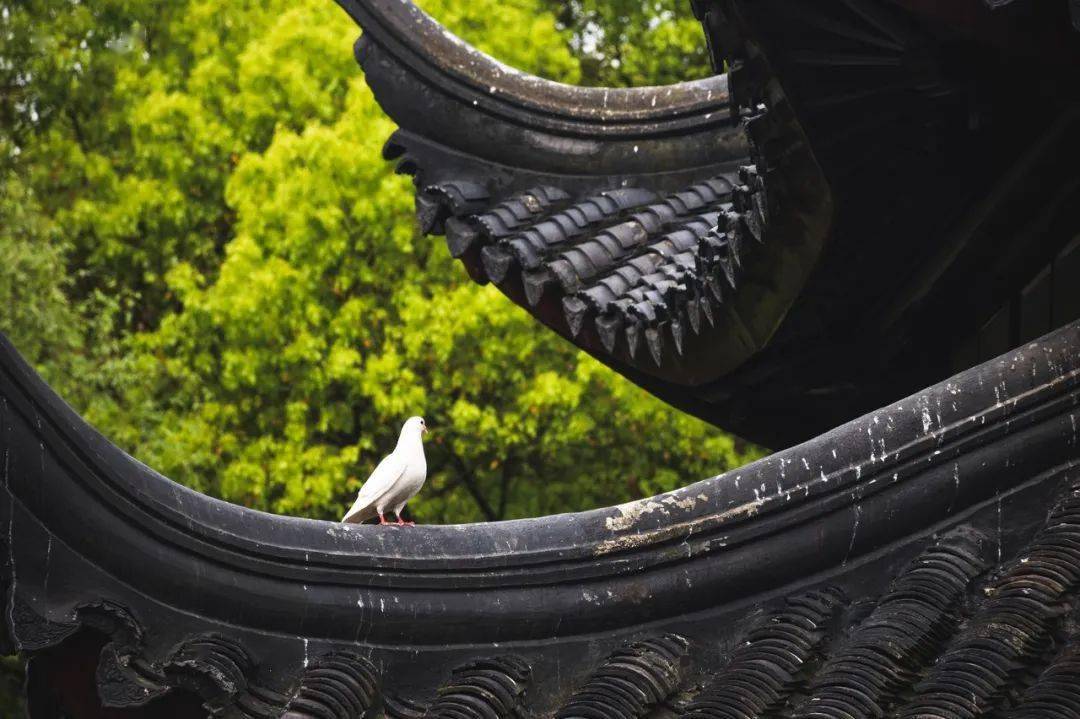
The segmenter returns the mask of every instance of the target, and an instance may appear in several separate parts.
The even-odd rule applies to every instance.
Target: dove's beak
[[[428,433],[428,430],[426,426],[424,426],[421,431],[423,435]]]

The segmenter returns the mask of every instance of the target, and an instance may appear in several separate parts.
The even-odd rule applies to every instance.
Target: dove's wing
[[[375,504],[378,499],[394,486],[400,479],[405,472],[407,465],[406,458],[395,452],[385,457],[377,466],[361,488],[353,505],[342,520],[344,522],[361,522],[375,515],[376,511]]]

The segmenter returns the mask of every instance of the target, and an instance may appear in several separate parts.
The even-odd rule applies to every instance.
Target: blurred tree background
[[[429,484],[409,509],[420,522],[451,522],[498,519],[583,509],[652,494],[741,464],[759,452],[662,404],[539,326],[495,290],[471,284],[440,242],[416,236],[409,183],[380,158],[380,147],[393,129],[368,90],[349,50],[358,30],[333,2],[174,2],[35,0],[0,6],[0,118],[0,326],[63,396],[111,439],[162,473],[208,494],[272,512],[336,519],[410,414],[424,413],[434,431],[429,446]],[[574,0],[566,5],[547,0],[426,0],[424,8],[472,43],[519,68],[566,82],[621,85],[670,82],[708,74],[701,30],[682,0]]]
[[[416,236],[408,178],[395,176],[379,149],[394,128],[375,103],[350,52],[358,29],[331,0],[178,0],[166,3],[131,0],[0,0],[0,327],[63,397],[113,441],[169,477],[209,494],[266,511],[338,519],[407,416],[423,412],[434,431],[428,444],[429,484],[409,509],[422,523],[489,520],[585,509],[656,493],[743,464],[762,452],[664,405],[539,326],[491,287],[478,287],[451,261],[442,242]],[[422,6],[465,39],[514,66],[563,82],[642,86],[699,77],[709,73],[701,30],[684,0],[426,0]]]

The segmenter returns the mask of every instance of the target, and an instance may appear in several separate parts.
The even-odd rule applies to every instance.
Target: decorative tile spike
[[[701,330],[701,310],[699,297],[695,295],[690,297],[687,302],[685,309],[691,330],[696,334],[700,334]]]
[[[627,341],[628,352],[631,358],[635,358],[641,341],[641,326],[635,321],[625,323],[624,333]]]
[[[415,213],[420,231],[424,234],[429,234],[442,230],[441,224],[446,209],[437,197],[424,193],[417,193],[415,197]]]
[[[663,349],[663,341],[662,326],[650,326],[645,329],[644,334],[652,357],[657,366],[662,365]]]
[[[623,319],[613,314],[612,315],[596,317],[595,325],[602,344],[607,352],[610,354],[614,353],[617,342],[618,332],[621,328],[623,324]]]
[[[719,272],[715,272],[706,277],[706,287],[710,300],[719,304],[724,301],[724,287],[721,280],[718,276],[723,274]],[[710,323],[712,319],[710,315]]]
[[[681,356],[684,354],[684,346],[685,332],[683,324],[679,319],[672,319],[670,322],[670,327],[672,336],[677,353]]]
[[[726,238],[725,248],[734,268],[737,270],[742,266],[741,251],[742,243],[739,235],[733,235]]]
[[[502,283],[506,278],[515,262],[513,256],[504,249],[496,246],[489,245],[484,247],[481,253],[482,260],[485,271],[490,279],[496,283]]]
[[[717,258],[717,265],[721,271],[723,279],[726,281],[728,287],[733,291],[737,289],[737,269],[734,262],[728,256],[721,256]],[[722,299],[722,291],[717,297],[718,301]]]
[[[761,244],[765,241],[765,223],[763,217],[762,209],[764,202],[764,197],[760,195],[756,194],[752,197],[753,207],[742,217],[748,234]],[[742,234],[739,235],[741,239]]]
[[[588,310],[588,305],[581,299],[577,297],[567,297],[562,300],[564,314],[572,337],[577,337],[581,330],[585,321]]]
[[[476,245],[480,238],[480,233],[465,221],[459,218],[453,217],[446,221],[445,226],[447,246],[452,257],[459,259],[465,255],[470,249]]]
[[[545,270],[534,271],[523,275],[523,284],[528,304],[534,307],[540,302],[548,288],[552,287],[555,283],[550,273]]]
[[[705,317],[711,326],[715,327],[716,322],[715,321],[714,312],[711,299],[703,294],[699,301],[699,305],[702,310]]]

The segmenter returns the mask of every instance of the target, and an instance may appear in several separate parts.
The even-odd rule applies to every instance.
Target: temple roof
[[[356,52],[377,98],[399,125],[386,154],[416,180],[417,217],[424,232],[441,233],[474,280],[493,283],[545,324],[664,399],[749,436],[794,445],[739,469],[661,495],[592,511],[497,523],[389,529],[270,515],[206,497],[163,477],[102,437],[65,404],[0,336],[0,549],[6,648],[28,658],[27,691],[33,716],[220,717],[314,719],[686,718],[1075,716],[1080,698],[1080,304],[1075,89],[1064,86],[1059,44],[1031,54],[1031,27],[1057,27],[1053,10],[1031,10],[1036,23],[981,36],[981,22],[958,23],[945,7],[917,2],[734,0],[696,3],[713,52],[731,74],[668,88],[581,89],[522,75],[472,50],[403,0],[341,0],[365,30]],[[999,54],[1025,33],[1026,63],[1017,67]]]
[[[661,88],[575,88],[517,72],[471,48],[406,0],[340,2],[364,29],[356,54],[379,103],[401,127],[386,144],[386,155],[415,180],[417,217],[422,232],[442,235],[474,281],[492,282],[544,324],[663,399],[726,429],[770,446],[791,444],[960,369],[993,311],[956,298],[956,279],[989,253],[1024,256],[1013,277],[990,279],[978,296],[1017,294],[1070,243],[1066,231],[1033,246],[990,214],[1008,209],[1012,222],[1068,224],[1072,204],[1033,191],[1032,180],[1070,184],[1076,170],[1061,149],[1078,135],[1055,55],[1028,57],[1029,36],[1044,25],[1019,22],[1016,34],[981,43],[958,31],[950,15],[927,20],[925,9],[872,2],[789,3],[696,3],[716,63],[732,73]],[[1040,113],[1027,113],[1014,102],[1012,86],[1031,73],[1041,73]],[[1022,71],[1000,58],[1010,39],[1026,53]],[[1017,333],[982,359],[1036,335]],[[940,348],[933,359],[911,352],[924,342]],[[990,209],[977,201],[992,191],[999,202]]]

